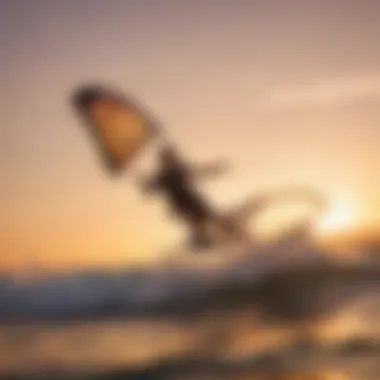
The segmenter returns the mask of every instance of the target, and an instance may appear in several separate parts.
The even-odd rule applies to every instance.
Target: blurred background
[[[51,2],[46,0],[7,0],[0,2],[1,87],[0,138],[0,371],[5,377],[66,378],[77,377],[171,379],[377,379],[380,372],[376,358],[379,354],[380,149],[380,51],[378,47],[380,4],[371,0],[301,1],[230,1],[108,0]],[[127,90],[150,107],[185,155],[200,162],[222,158],[233,164],[230,173],[221,179],[204,185],[204,191],[216,206],[227,210],[255,192],[300,183],[318,189],[330,203],[328,211],[290,242],[271,242],[266,248],[193,255],[181,249],[185,232],[166,215],[161,199],[145,201],[128,175],[112,180],[101,171],[95,155],[67,100],[78,83],[98,81]],[[264,222],[270,227],[280,223],[281,212],[276,211]]]

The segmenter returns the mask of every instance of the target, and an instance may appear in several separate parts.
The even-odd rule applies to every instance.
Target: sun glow
[[[322,233],[341,231],[352,227],[355,222],[355,214],[352,208],[347,204],[341,203],[337,203],[332,205],[332,207],[320,221],[317,226],[317,230]]]

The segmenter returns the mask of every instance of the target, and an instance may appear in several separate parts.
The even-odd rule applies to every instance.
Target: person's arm
[[[216,162],[202,165],[198,166],[192,166],[191,169],[191,173],[194,179],[198,180],[199,179],[207,179],[209,178],[218,176],[225,173],[229,168],[229,167],[226,163],[219,161],[220,162]]]

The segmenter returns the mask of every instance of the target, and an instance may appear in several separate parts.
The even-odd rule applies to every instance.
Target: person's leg
[[[246,229],[242,226],[236,221],[230,218],[226,217],[215,217],[215,223],[219,232],[220,237],[221,235],[221,240],[226,242],[229,241],[244,241],[249,240]]]
[[[205,221],[201,220],[192,220],[189,224],[190,228],[191,238],[190,246],[191,245],[193,249],[199,249],[206,248],[210,245],[212,241],[208,235],[208,233]]]

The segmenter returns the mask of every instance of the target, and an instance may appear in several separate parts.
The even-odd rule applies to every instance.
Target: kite
[[[153,138],[158,135],[158,122],[133,99],[108,88],[97,86],[83,86],[76,90],[73,95],[73,105],[76,110],[84,121],[89,131],[93,137],[102,160],[108,170],[113,173],[118,173],[130,163],[145,145],[149,141]]]

